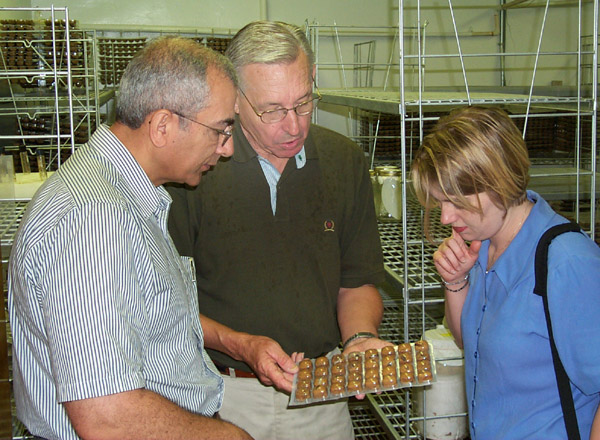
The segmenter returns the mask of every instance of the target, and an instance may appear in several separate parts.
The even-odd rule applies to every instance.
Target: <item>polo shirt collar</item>
[[[235,122],[235,126],[233,134],[234,146],[234,153],[232,158],[234,161],[243,163],[248,162],[258,156],[258,155],[245,136],[239,120],[239,116],[236,115]],[[299,169],[305,165],[307,160],[318,158],[317,150],[312,135],[312,130],[309,129],[309,133],[305,142],[302,150],[296,154],[296,167]],[[302,158],[299,157],[301,154]]]
[[[530,213],[520,230],[508,247],[499,258],[490,272],[494,272],[498,278],[505,286],[509,293],[515,291],[513,288],[522,278],[524,271],[529,271],[533,262],[531,260],[534,256],[535,249],[537,245],[537,239],[531,239],[534,237],[539,237],[543,231],[547,229],[549,221],[553,212],[549,205],[536,193],[532,191],[527,191],[527,198],[534,203]],[[483,270],[487,267],[489,240],[485,240],[481,248],[478,260]]]
[[[303,168],[306,163],[307,159],[305,150],[305,146],[303,145],[302,149],[295,155],[296,168],[299,169]]]

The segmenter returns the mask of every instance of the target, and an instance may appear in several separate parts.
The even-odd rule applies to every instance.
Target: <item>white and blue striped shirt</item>
[[[43,185],[30,203],[16,236],[9,265],[9,307],[13,341],[13,375],[18,417],[34,435],[49,439],[78,439],[60,402],[97,397],[142,388],[156,392],[191,412],[212,416],[221,406],[224,383],[204,350],[195,282],[190,260],[179,256],[167,231],[167,220],[171,199],[163,187],[155,187],[130,153],[106,127],[101,126],[87,145],[83,146]]]

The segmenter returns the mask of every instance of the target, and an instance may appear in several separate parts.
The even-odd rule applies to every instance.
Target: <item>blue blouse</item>
[[[483,241],[478,260],[471,271],[471,285],[462,311],[461,326],[464,346],[466,383],[471,439],[565,439],[566,435],[552,360],[542,299],[534,293],[534,258],[537,242],[546,229],[567,220],[557,214],[536,192],[528,191],[528,198],[536,204],[516,237],[490,270],[486,272],[489,240]],[[583,233],[567,233],[556,238],[549,249],[548,294],[556,346],[570,380],[582,438],[588,438],[595,413],[600,401],[600,248]]]

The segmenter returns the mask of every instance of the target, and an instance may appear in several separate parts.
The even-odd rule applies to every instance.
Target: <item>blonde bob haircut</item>
[[[421,146],[417,151],[411,167],[411,177],[418,200],[425,208],[425,232],[428,238],[430,210],[440,204],[431,194],[432,190],[440,192],[458,208],[483,214],[479,197],[475,206],[465,197],[486,192],[497,206],[505,211],[512,206],[520,205],[526,199],[526,189],[529,182],[529,169],[530,163],[526,146],[521,133],[509,116],[502,109],[471,106],[457,109],[440,119],[431,133],[425,137]]]

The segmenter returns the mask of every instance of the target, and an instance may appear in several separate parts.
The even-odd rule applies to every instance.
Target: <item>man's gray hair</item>
[[[164,36],[152,40],[132,59],[123,73],[117,97],[116,120],[134,129],[139,128],[149,114],[160,109],[166,109],[184,115],[194,115],[203,109],[207,104],[210,91],[207,81],[207,72],[209,68],[217,70],[237,86],[237,76],[231,63],[227,58],[191,39],[178,36]]]
[[[308,58],[310,72],[314,63],[314,54],[304,32],[300,27],[283,22],[275,21],[256,21],[248,24],[237,33],[229,44],[226,54],[232,62],[239,76],[241,67],[251,64],[282,64],[293,63],[298,57],[302,50]]]

